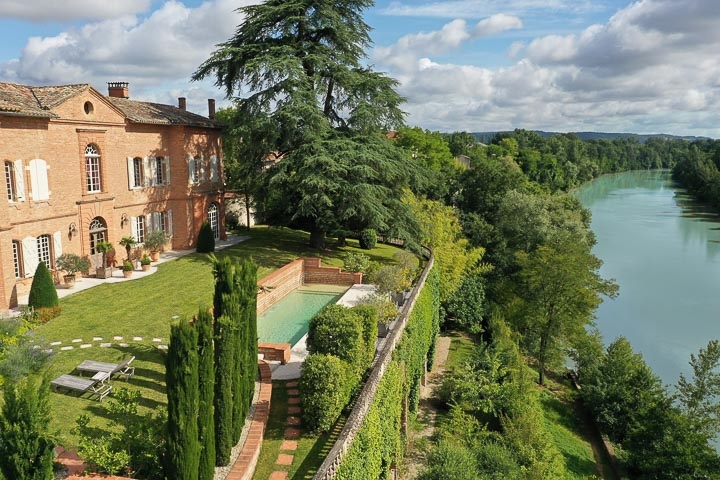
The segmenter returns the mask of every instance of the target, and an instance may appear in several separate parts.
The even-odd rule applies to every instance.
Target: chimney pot
[[[215,99],[208,99],[208,107],[209,113],[208,118],[212,120],[214,120],[216,115],[215,103]]]
[[[184,112],[186,109],[186,98],[184,97],[179,97],[178,99],[178,103],[179,109],[183,110]]]
[[[129,97],[129,87],[128,89],[129,83],[127,82],[108,82],[108,96],[117,98],[121,98],[128,99]]]

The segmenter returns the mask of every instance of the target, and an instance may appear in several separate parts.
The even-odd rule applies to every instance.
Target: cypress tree
[[[200,309],[195,324],[198,335],[199,375],[199,402],[200,406],[198,424],[199,428],[200,460],[198,480],[212,480],[214,476],[214,470],[216,458],[215,449],[214,404],[215,372],[212,321],[212,316],[207,309]]]
[[[257,265],[249,259],[245,259],[240,262],[240,267],[238,283],[244,298],[242,326],[245,334],[241,348],[244,363],[242,380],[243,388],[244,416],[246,415],[252,403],[257,373],[257,356],[258,352],[257,341]]]
[[[166,476],[175,480],[198,480],[200,449],[198,430],[199,399],[198,360],[197,346],[198,342],[197,332],[186,320],[171,326],[170,341],[166,363],[166,380],[168,403],[168,427]]]
[[[50,273],[45,263],[40,261],[36,269],[29,294],[28,305],[36,309],[41,308],[47,308],[59,306],[59,299]]]
[[[214,234],[211,227],[209,222],[205,221],[201,226],[198,235],[198,239],[196,249],[197,253],[209,253],[214,252],[215,248],[215,241]]]
[[[232,439],[233,429],[233,384],[235,369],[236,346],[235,321],[224,315],[215,320],[214,332],[215,336],[215,377],[214,410],[215,442],[216,453],[215,464],[220,467],[229,464],[231,450],[234,444]]]
[[[16,381],[6,378],[3,388],[3,405],[0,414],[0,471],[6,479],[41,480],[53,479],[53,451],[54,445],[47,432],[49,421],[49,382],[33,377],[25,377]]]

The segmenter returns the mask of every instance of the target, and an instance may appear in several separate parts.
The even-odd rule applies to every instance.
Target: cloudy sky
[[[400,81],[400,92],[406,99],[407,124],[440,131],[482,131],[521,128],[554,131],[598,131],[700,135],[720,138],[720,0],[413,0],[379,0],[366,14],[366,22],[372,26],[373,48],[368,51],[368,63]],[[90,83],[104,94],[108,81],[130,81],[130,98],[175,104],[180,96],[187,97],[189,110],[206,114],[207,98],[216,98],[220,107],[228,103],[210,82],[189,82],[189,77],[219,43],[230,38],[243,17],[234,11],[248,0],[3,0],[0,4],[0,81],[37,85]]]

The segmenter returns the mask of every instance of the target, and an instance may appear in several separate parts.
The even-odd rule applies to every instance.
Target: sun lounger
[[[91,360],[85,360],[75,368],[81,375],[85,372],[104,372],[109,373],[110,377],[116,375],[123,376],[126,380],[134,374],[135,368],[129,364],[136,358],[133,356],[128,359],[118,364],[113,363],[99,362]]]
[[[98,372],[91,378],[86,378],[65,374],[51,381],[51,385],[54,391],[61,388],[78,391],[82,393],[88,393],[98,396],[100,401],[111,392],[112,386],[104,382],[109,378],[110,374],[106,372]]]

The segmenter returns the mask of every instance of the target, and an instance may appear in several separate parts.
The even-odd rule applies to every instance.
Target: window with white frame
[[[52,261],[51,235],[45,234],[37,237],[37,257],[39,262],[44,262],[46,266],[50,269],[52,269],[54,265]]]
[[[20,242],[17,240],[12,240],[12,251],[14,267],[14,274],[16,279],[22,278],[24,275],[23,269],[22,254],[22,250]]]
[[[145,180],[145,171],[144,160],[139,157],[128,157],[128,184],[130,189],[141,188],[144,186]]]
[[[151,164],[152,170],[152,182],[154,186],[161,185],[167,185],[170,183],[169,172],[169,157],[158,156],[153,159]]]
[[[14,164],[8,160],[4,162],[5,169],[6,185],[7,193],[7,197],[9,201],[16,201],[16,189],[14,168]]]
[[[189,184],[198,184],[200,181],[200,160],[202,159],[198,156],[188,158],[189,180]]]
[[[215,239],[219,239],[220,237],[219,209],[218,204],[213,202],[209,207],[207,213],[208,217],[208,221],[211,227]]]
[[[172,210],[168,209],[170,210],[164,211],[154,212],[149,215],[150,227],[153,232],[159,230],[165,232],[167,236],[172,236]]]
[[[146,229],[145,216],[131,217],[131,225],[132,235],[138,243],[144,243],[146,236]]]
[[[94,193],[102,191],[101,178],[101,159],[99,151],[95,145],[89,144],[85,149],[85,166],[87,193]]]

